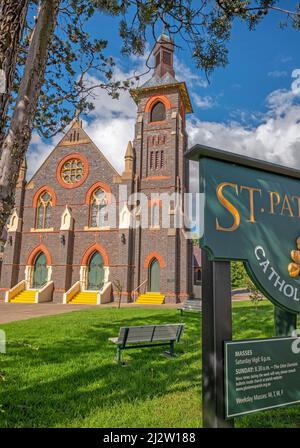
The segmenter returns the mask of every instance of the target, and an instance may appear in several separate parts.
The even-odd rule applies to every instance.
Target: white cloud
[[[300,169],[300,113],[299,94],[297,97],[292,91],[284,90],[276,90],[267,97],[266,102],[268,110],[258,125],[249,129],[243,124],[236,122],[225,123],[219,122],[209,122],[201,121],[196,117],[188,121],[188,126],[189,144],[191,146],[197,143],[268,161]],[[194,164],[191,170],[193,190],[197,188],[197,168]]]
[[[284,70],[276,70],[268,72],[268,75],[269,77],[278,78],[286,77],[288,74],[288,72]]]
[[[58,135],[54,138],[46,142],[40,137],[36,131],[33,132],[30,145],[29,150],[26,156],[28,169],[27,172],[27,180],[29,180],[36,171],[41,165],[62,137],[62,135]]]
[[[176,78],[181,81],[185,81],[187,84],[189,88],[200,87],[204,88],[208,87],[208,83],[207,80],[203,79],[200,75],[195,73],[186,65],[180,60],[178,58],[175,54],[174,56],[174,67],[176,74]]]
[[[202,109],[207,109],[211,108],[216,105],[216,101],[210,96],[209,95],[203,96],[201,96],[194,92],[192,92],[191,96],[196,106]]]

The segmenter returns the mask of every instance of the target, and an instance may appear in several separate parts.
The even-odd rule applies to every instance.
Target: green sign
[[[211,260],[244,260],[247,271],[262,292],[276,305],[292,313],[300,313],[300,179],[278,173],[279,169],[276,165],[266,164],[257,162],[258,167],[251,166],[247,166],[247,158],[236,157],[237,162],[227,161],[224,155],[218,159],[219,151],[197,151],[200,159],[200,193],[204,193],[203,198],[203,234],[199,245],[207,251]],[[273,166],[278,168],[272,172]]]
[[[300,403],[300,338],[274,338],[272,339],[261,339],[229,342],[225,342],[225,413],[227,419],[259,411]]]

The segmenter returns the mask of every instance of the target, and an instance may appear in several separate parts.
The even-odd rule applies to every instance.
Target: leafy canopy
[[[74,117],[77,111],[87,112],[93,109],[93,101],[99,89],[104,89],[114,98],[118,98],[120,91],[132,87],[141,74],[125,80],[116,80],[114,76],[115,61],[107,53],[108,40],[94,38],[87,30],[87,25],[92,16],[97,12],[115,16],[119,23],[119,33],[123,42],[122,51],[124,55],[141,55],[145,52],[146,44],[149,40],[155,41],[162,30],[173,38],[177,46],[184,45],[188,47],[196,67],[202,70],[209,76],[215,67],[224,67],[228,61],[228,52],[227,45],[230,39],[233,22],[237,19],[244,21],[251,31],[270,13],[280,13],[281,26],[291,25],[296,28],[300,29],[300,2],[293,10],[282,7],[284,2],[277,0],[99,0],[61,0],[55,34],[50,46],[46,74],[35,117],[34,126],[43,137],[50,137],[62,131]],[[27,54],[31,35],[34,27],[38,4],[38,0],[32,0],[24,35],[19,50],[18,63],[14,94],[12,98],[10,111],[12,110]],[[148,71],[152,68],[147,61]]]

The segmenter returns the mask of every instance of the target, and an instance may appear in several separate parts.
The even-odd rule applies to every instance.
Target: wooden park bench
[[[192,299],[188,300],[179,307],[176,309],[180,310],[182,316],[183,312],[184,311],[189,311],[202,312],[202,304],[200,300],[195,300]]]
[[[184,324],[165,324],[161,325],[148,325],[138,326],[120,327],[119,336],[114,338],[109,338],[109,340],[117,345],[116,362],[121,363],[121,354],[122,350],[145,347],[162,346],[169,345],[169,352],[165,352],[170,356],[175,356],[174,351],[175,342],[179,342],[181,336],[184,328]]]

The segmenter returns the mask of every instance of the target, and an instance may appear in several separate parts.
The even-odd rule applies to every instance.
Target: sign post
[[[275,332],[276,336],[292,336],[293,332],[296,330],[297,326],[297,315],[284,310],[276,306],[275,306],[274,310]]]
[[[233,421],[225,420],[224,383],[224,364],[223,341],[232,339],[231,309],[230,262],[213,262],[209,260],[205,252],[202,254],[202,265],[204,282],[202,292],[202,386],[203,426],[206,428],[216,428],[233,427]]]

